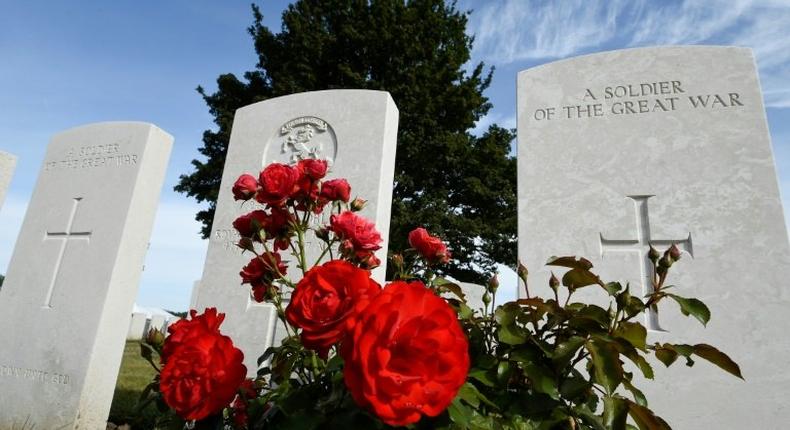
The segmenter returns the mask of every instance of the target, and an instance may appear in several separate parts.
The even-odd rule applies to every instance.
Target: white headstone
[[[478,284],[473,283],[461,282],[457,282],[466,298],[466,302],[468,306],[474,310],[484,309],[484,304],[482,299],[484,294],[486,291],[486,286]]]
[[[352,196],[362,196],[369,201],[362,214],[375,222],[384,240],[378,255],[383,265],[372,272],[375,279],[384,281],[397,134],[398,111],[388,92],[360,90],[328,90],[296,94],[263,101],[237,110],[225,164],[203,275],[197,292],[193,293],[198,311],[214,306],[226,314],[223,330],[245,354],[245,363],[251,375],[256,373],[257,359],[265,350],[283,336],[282,330],[275,332],[276,311],[271,304],[256,304],[250,297],[249,285],[242,286],[239,271],[253,256],[236,247],[239,237],[231,224],[237,217],[254,209],[251,203],[241,205],[233,199],[231,189],[236,179],[243,173],[257,174],[263,167],[273,162],[292,163],[303,145],[308,151],[316,151],[316,157],[332,160],[328,178],[346,178],[352,187]],[[298,148],[287,144],[289,137],[308,137]],[[295,262],[290,262],[288,274],[292,279],[299,279]],[[291,256],[283,251],[283,258]]]
[[[11,181],[16,165],[17,160],[15,156],[6,152],[0,151],[0,207],[2,207],[6,193]]]
[[[786,315],[790,305],[790,251],[760,88],[752,52],[747,48],[694,46],[633,49],[597,54],[556,62],[521,72],[518,79],[519,256],[529,266],[532,292],[547,295],[548,270],[543,265],[550,255],[579,255],[589,257],[604,280],[630,281],[634,293],[646,293],[646,251],[649,242],[662,250],[677,242],[686,252],[670,273],[674,294],[702,299],[713,312],[707,329],[692,318],[683,317],[674,303],[662,303],[659,314],[646,319],[645,324],[653,329],[647,342],[709,343],[729,354],[742,368],[746,383],[699,359],[693,369],[676,362],[669,370],[655,360],[656,380],[641,384],[652,409],[677,429],[769,429],[790,422],[790,373],[786,359],[790,353],[790,323]]]
[[[77,127],[54,136],[48,148],[9,266],[4,286],[0,293],[0,325],[3,329],[3,346],[0,353],[0,428],[73,429],[97,429],[105,427],[120,364],[147,245],[151,232],[172,144],[172,137],[151,124],[130,122],[108,122]]]
[[[140,340],[144,338],[148,331],[149,321],[148,314],[136,312],[132,313],[127,340]]]

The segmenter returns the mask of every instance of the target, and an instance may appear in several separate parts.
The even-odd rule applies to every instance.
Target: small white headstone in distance
[[[127,340],[141,340],[146,334],[148,332],[149,320],[147,315],[143,313],[133,313],[131,319],[129,327],[129,332],[127,336]]]
[[[283,330],[275,330],[276,312],[271,304],[257,304],[251,299],[248,285],[242,286],[239,271],[252,257],[235,246],[239,237],[231,224],[237,217],[256,208],[250,203],[242,205],[233,200],[232,185],[243,172],[255,175],[265,166],[273,162],[293,163],[301,157],[312,157],[331,160],[328,178],[346,178],[352,187],[352,197],[359,196],[369,200],[361,214],[374,221],[383,238],[382,249],[376,254],[383,264],[372,273],[380,283],[384,279],[394,170],[398,117],[398,111],[388,92],[360,90],[328,90],[296,94],[263,101],[240,109],[236,113],[222,178],[203,276],[194,294],[196,309],[201,312],[207,307],[216,307],[227,315],[222,329],[245,354],[245,364],[251,375],[256,373],[257,359],[266,349],[284,336]],[[295,262],[290,262],[289,277],[299,280]],[[318,255],[313,245],[310,260],[310,266]],[[290,254],[282,252],[284,258],[290,260]]]
[[[0,207],[2,207],[6,193],[11,181],[16,165],[17,160],[15,156],[6,152],[0,151]]]
[[[531,291],[549,297],[548,269],[543,265],[550,255],[578,255],[590,258],[604,280],[630,281],[633,294],[648,293],[646,254],[649,243],[662,250],[676,242],[685,252],[670,274],[674,294],[699,298],[709,306],[713,316],[706,329],[693,318],[683,317],[675,303],[662,303],[659,314],[644,320],[649,329],[648,342],[709,343],[729,354],[742,367],[745,382],[698,358],[693,369],[676,362],[669,370],[654,360],[656,380],[638,384],[650,401],[650,407],[677,429],[770,429],[790,422],[790,371],[787,365],[790,343],[787,312],[790,307],[790,251],[760,88],[752,52],[747,48],[694,46],[633,49],[597,54],[556,62],[521,72],[518,78],[519,257],[529,267]]]
[[[0,428],[71,429],[101,429],[105,427],[122,356],[147,245],[151,232],[172,144],[172,137],[150,123],[112,122],[87,125],[56,134],[49,146],[9,266],[4,286],[0,293],[0,325],[3,329],[3,346],[0,351]]]

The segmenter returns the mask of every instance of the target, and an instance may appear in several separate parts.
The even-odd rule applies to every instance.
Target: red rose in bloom
[[[210,308],[202,315],[197,315],[195,310],[190,311],[192,319],[179,321],[168,329],[171,334],[165,342],[165,352],[162,357],[163,367],[160,376],[160,387],[164,401],[180,416],[186,420],[200,420],[218,412],[229,405],[246,376],[246,368],[243,364],[243,354],[239,349],[234,347],[230,338],[221,334],[218,328],[224,318],[224,314],[217,314],[216,309]]]
[[[380,249],[382,240],[380,234],[375,228],[374,223],[350,211],[345,211],[338,215],[335,214],[331,216],[329,229],[333,231],[342,241],[347,242],[346,247],[350,246],[355,252],[372,251]]]
[[[429,264],[435,264],[440,263],[445,264],[449,262],[451,255],[446,246],[440,238],[430,235],[425,228],[420,227],[415,229],[409,233],[408,240],[411,246],[416,249],[421,256],[426,259]]]
[[[357,314],[366,307],[370,300],[380,292],[381,288],[379,284],[370,278],[370,273],[342,260],[332,260],[310,270],[298,284],[285,313],[287,320],[293,325],[302,329],[301,336],[302,344],[306,347],[317,351],[321,357],[326,358],[329,348],[341,341],[348,329],[352,328]]]
[[[256,195],[256,200],[261,203],[277,206],[281,205],[295,190],[298,178],[298,170],[288,165],[277,163],[272,163],[265,168],[259,175],[259,181],[260,187]]]
[[[273,281],[279,278],[279,274],[286,275],[287,266],[282,262],[279,254],[275,252],[273,253],[265,253],[252,259],[247,265],[243,267],[240,273],[242,280],[242,284],[250,284],[251,286],[254,299],[258,302],[264,301],[268,295],[269,288],[274,288]]]
[[[298,161],[297,168],[301,175],[307,176],[309,178],[314,181],[320,180],[327,174],[328,164],[326,160],[306,159]]]
[[[394,426],[403,426],[419,421],[422,415],[437,416],[447,408],[466,379],[470,363],[467,340],[454,311],[447,303],[419,282],[396,281],[385,287],[360,315],[347,341],[343,343],[341,350],[345,362],[344,375],[345,383],[357,404],[370,409],[385,423]]]
[[[274,238],[274,243],[275,249],[286,250],[289,246],[289,240],[293,232],[291,226],[291,224],[294,220],[293,214],[286,209],[280,208],[272,208],[271,213],[264,227],[266,232],[267,238]]]
[[[326,201],[339,201],[348,202],[350,199],[351,188],[347,180],[342,178],[340,179],[334,179],[324,182],[321,187],[320,198]]]
[[[258,183],[255,177],[248,174],[242,174],[237,180],[234,184],[232,190],[235,200],[248,200],[254,196],[258,188]]]
[[[266,226],[269,222],[269,216],[264,210],[256,210],[249,213],[242,215],[235,220],[232,224],[242,237],[251,237],[257,240],[259,240],[258,231]]]

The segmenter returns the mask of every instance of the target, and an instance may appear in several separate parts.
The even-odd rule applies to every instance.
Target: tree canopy
[[[245,73],[242,80],[230,73],[217,77],[218,90],[210,94],[198,87],[218,128],[203,132],[203,146],[198,149],[206,161],[193,160],[194,172],[182,175],[175,189],[210,205],[195,216],[203,224],[202,235],[209,236],[235,109],[249,104],[292,93],[327,89],[354,88],[390,91],[400,113],[390,236],[390,250],[408,249],[407,234],[419,225],[447,240],[454,257],[445,273],[463,281],[483,282],[498,262],[514,265],[516,258],[516,160],[509,154],[514,131],[492,125],[478,137],[470,132],[492,106],[483,94],[490,84],[493,72],[482,63],[468,66],[473,39],[465,33],[469,12],[458,11],[455,4],[436,0],[298,0],[283,12],[281,32],[275,33],[263,25],[259,7],[252,5],[253,23],[249,28],[258,59],[255,69]]]

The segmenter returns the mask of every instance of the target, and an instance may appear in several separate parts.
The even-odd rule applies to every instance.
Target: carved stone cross
[[[648,257],[648,252],[651,245],[656,249],[666,248],[674,244],[680,249],[693,257],[692,239],[690,232],[687,238],[674,240],[666,239],[654,239],[651,234],[649,221],[648,200],[653,195],[633,195],[628,197],[633,200],[634,204],[637,230],[636,239],[606,239],[599,233],[602,258],[607,252],[629,252],[638,254],[640,262],[642,289],[645,296],[653,292],[653,266]],[[654,331],[664,331],[659,324],[658,314],[652,309],[648,309],[645,316],[647,329]]]
[[[92,231],[82,232],[78,232],[72,231],[73,223],[78,207],[82,197],[77,197],[73,199],[73,204],[65,232],[51,232],[47,231],[44,240],[60,240],[61,244],[52,275],[43,307],[50,309],[52,308],[52,299],[56,283],[60,273],[61,265],[69,240],[85,240],[89,241]]]

